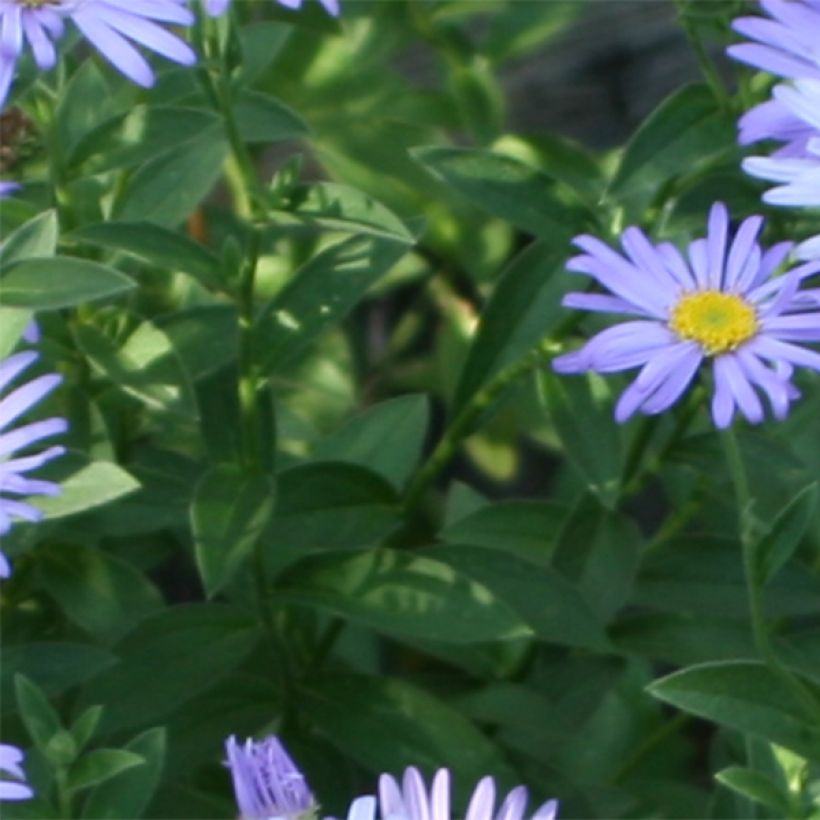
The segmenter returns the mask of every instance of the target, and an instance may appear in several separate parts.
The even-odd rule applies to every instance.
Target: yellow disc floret
[[[684,295],[671,311],[669,326],[681,339],[697,341],[708,355],[716,355],[733,350],[754,336],[758,330],[758,322],[755,309],[738,295],[710,290]]]

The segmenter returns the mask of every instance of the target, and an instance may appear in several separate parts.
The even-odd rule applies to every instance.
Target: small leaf
[[[743,796],[759,803],[774,811],[778,817],[788,817],[791,813],[788,796],[783,794],[776,783],[768,776],[752,769],[736,766],[730,766],[716,773],[715,778],[723,785]]]
[[[755,556],[758,576],[762,583],[770,581],[788,561],[794,553],[812,521],[817,504],[818,482],[812,482],[798,493],[779,514],[768,531],[755,546]]]
[[[259,142],[272,143],[303,138],[309,134],[309,129],[303,120],[291,109],[279,100],[267,94],[246,89],[241,92],[235,104],[235,113],[240,133],[245,141],[251,143]]]
[[[100,720],[104,711],[104,707],[100,705],[94,705],[83,711],[70,727],[70,731],[78,750],[82,751],[87,745],[93,737],[99,724]]]
[[[129,277],[112,268],[84,259],[56,256],[51,258],[23,260],[3,268],[0,280],[0,304],[10,307],[28,308],[34,310],[54,310],[109,298],[125,293],[135,287],[135,282]]]
[[[98,785],[90,794],[85,805],[83,816],[89,820],[117,820],[142,817],[159,783],[165,761],[167,740],[165,728],[152,728],[136,736],[123,747],[123,751],[136,755],[142,760],[143,764],[122,770],[105,782]]]
[[[190,513],[197,566],[207,594],[212,596],[228,583],[242,563],[247,559],[268,523],[274,510],[275,486],[273,478],[265,475],[248,475],[236,466],[226,464],[215,467],[203,476],[195,491]]]
[[[29,735],[37,747],[45,754],[50,741],[63,730],[59,717],[41,689],[25,676],[21,674],[16,674],[14,679],[18,711]]]
[[[119,749],[97,749],[83,755],[69,773],[67,786],[70,791],[75,792],[105,782],[120,773],[130,768],[144,764],[144,758],[134,753]]]
[[[32,320],[33,313],[27,310],[0,306],[0,359],[4,358],[12,352],[19,342],[23,332]]]

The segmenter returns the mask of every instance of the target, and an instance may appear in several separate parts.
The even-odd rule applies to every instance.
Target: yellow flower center
[[[17,0],[18,4],[26,8],[40,8],[47,5],[59,5],[62,0]]]
[[[755,335],[759,329],[755,309],[739,296],[717,291],[703,291],[684,295],[671,311],[669,326],[680,338],[699,342],[707,355],[716,355],[735,349]]]

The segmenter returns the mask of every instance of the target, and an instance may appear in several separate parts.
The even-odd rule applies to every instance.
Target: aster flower
[[[798,394],[790,378],[796,366],[820,371],[820,354],[803,346],[802,342],[820,342],[820,309],[799,290],[804,279],[820,271],[820,261],[806,263],[780,276],[772,276],[791,251],[792,243],[781,243],[764,252],[756,241],[764,221],[757,215],[744,220],[730,242],[728,210],[720,202],[711,208],[706,239],[697,239],[689,245],[688,262],[671,243],[652,244],[637,227],[627,228],[620,237],[625,257],[592,236],[579,236],[573,241],[584,253],[569,260],[568,269],[591,276],[611,294],[568,293],[563,305],[583,310],[620,314],[635,317],[598,333],[579,350],[556,358],[553,366],[559,373],[612,372],[641,368],[637,377],[620,397],[615,412],[616,421],[623,422],[637,411],[652,415],[665,411],[681,397],[703,364],[710,364],[714,383],[711,414],[719,429],[729,426],[737,409],[752,423],[760,423],[765,415],[759,392],[766,396],[776,418],[782,419]]]
[[[410,767],[405,770],[401,785],[391,775],[383,774],[379,782],[379,799],[382,820],[451,820],[450,794],[450,772],[446,769],[439,769],[433,779],[429,794],[418,768]],[[523,820],[528,800],[528,793],[526,787],[518,786],[509,793],[495,813],[496,786],[492,777],[486,776],[477,784],[468,805],[465,820]],[[555,820],[558,802],[551,800],[538,808],[532,816],[532,820]]]
[[[728,48],[729,55],[738,60],[776,75],[791,78],[811,78],[820,79],[820,0],[761,0],[761,7],[769,15],[769,19],[757,16],[736,18],[732,24],[734,30],[756,42],[736,44]]]
[[[262,741],[247,740],[241,746],[233,735],[226,742],[227,762],[232,774],[235,795],[241,820],[270,820],[275,817],[284,820],[297,820],[316,817],[317,809],[316,803],[304,777],[277,738],[272,736]]]
[[[230,5],[231,0],[205,0],[205,8],[207,13],[212,16],[218,16],[224,13]],[[340,12],[340,7],[339,0],[319,0],[328,13],[334,16],[338,16]],[[301,8],[303,4],[303,0],[277,0],[278,3],[288,8],[296,10]]]
[[[28,503],[6,496],[57,495],[60,486],[52,482],[27,478],[26,474],[62,454],[65,448],[54,446],[25,455],[16,455],[49,437],[62,433],[67,429],[67,422],[61,418],[52,418],[27,424],[8,430],[9,425],[38,403],[63,380],[59,375],[52,374],[41,376],[3,395],[4,390],[38,358],[36,353],[29,351],[16,354],[0,362],[0,537],[11,530],[13,518],[38,522],[43,514]],[[0,553],[0,577],[8,577],[10,569],[7,559]]]
[[[0,0],[0,106],[4,103],[13,79],[17,60],[21,55],[25,41],[29,44],[37,66],[43,70],[50,70],[56,63],[56,53],[53,42],[63,34],[65,18],[72,21],[93,46],[116,68],[132,81],[143,87],[150,87],[154,81],[154,74],[149,64],[132,43],[136,43],[173,61],[185,65],[192,65],[197,57],[186,43],[157,23],[191,25],[195,16],[186,6],[187,0]]]
[[[30,799],[33,795],[33,791],[25,782],[25,774],[22,768],[23,752],[15,746],[0,743],[0,772],[4,775],[0,780],[0,801],[9,800],[21,800]],[[4,776],[9,774],[11,779]]]

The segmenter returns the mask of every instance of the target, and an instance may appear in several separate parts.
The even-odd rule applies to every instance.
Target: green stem
[[[74,817],[71,798],[71,793],[68,787],[68,772],[63,766],[59,766],[56,770],[55,775],[55,782],[58,811],[59,816],[64,820],[70,820]]]
[[[513,383],[539,365],[542,360],[542,351],[537,349],[522,359],[503,370],[483,388],[477,392],[457,416],[444,434],[431,456],[411,481],[406,494],[404,508],[408,517],[414,513],[430,486],[450,462],[457,452],[462,442],[473,430],[478,419],[499,396]]]
[[[757,569],[757,553],[758,529],[753,512],[754,500],[741,452],[733,429],[729,428],[721,435],[728,467],[734,487],[738,512],[738,529],[741,545],[751,625],[754,639],[759,655],[769,668],[791,691],[797,700],[820,726],[820,703],[811,691],[779,660],[771,642],[766,621],[763,597]]]
[[[686,8],[686,0],[675,0],[679,19],[702,72],[707,82],[714,94],[722,109],[727,110],[730,106],[730,97],[717,70],[702,41],[695,25]]]

